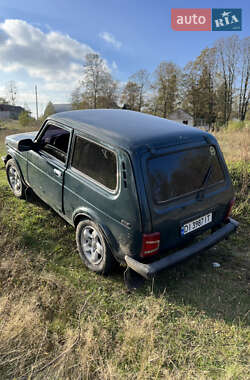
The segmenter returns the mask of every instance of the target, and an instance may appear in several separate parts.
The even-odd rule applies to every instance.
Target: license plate
[[[212,221],[212,213],[209,213],[197,219],[185,224],[181,227],[181,235],[185,235],[195,230],[196,230],[209,223]]]

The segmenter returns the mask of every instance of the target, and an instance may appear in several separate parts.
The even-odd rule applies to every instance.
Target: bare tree
[[[249,85],[250,63],[250,37],[247,37],[241,41],[240,52],[241,52],[240,57],[241,57],[240,62],[240,82],[239,101],[238,116],[241,121],[245,120],[247,110],[250,96]]]
[[[81,107],[83,99],[80,86],[79,86],[73,90],[71,94],[71,99],[72,108],[75,110],[83,108]]]
[[[223,121],[225,125],[227,125],[231,115],[234,93],[234,87],[236,76],[237,65],[239,57],[239,37],[234,35],[226,39],[221,39],[216,42],[215,46],[217,50],[219,68],[222,74],[223,82],[224,93],[223,100]]]
[[[95,110],[97,107],[97,98],[101,90],[102,81],[101,78],[104,71],[104,63],[103,61],[98,54],[90,53],[88,54],[87,54],[85,58],[84,71],[84,79],[82,80],[82,84],[85,89],[87,96],[91,99],[92,105],[92,106]]]
[[[201,72],[200,85],[202,93],[201,96],[203,112],[203,116],[205,121],[208,125],[210,130],[211,126],[212,128],[212,123],[214,123],[216,119],[215,105],[216,101],[216,71],[217,67],[216,62],[216,48],[207,48],[202,51],[200,56]]]
[[[216,48],[207,48],[202,50],[200,55],[192,62],[187,65],[184,70],[184,79],[183,83],[186,87],[184,104],[190,108],[188,111],[193,115],[195,125],[200,125],[201,122],[211,127],[216,118],[215,108],[216,98]],[[184,106],[183,108],[188,108]]]
[[[139,91],[138,94],[138,111],[140,112],[144,104],[145,98],[145,93],[149,85],[149,74],[147,70],[145,69],[141,69],[134,74],[129,77],[129,81],[135,83],[136,83],[137,86]]]
[[[114,80],[109,72],[104,72],[102,78],[102,84],[101,89],[100,96],[98,100],[98,106],[102,108],[112,108],[116,107],[117,100],[118,96],[118,85],[117,81]]]
[[[117,83],[113,79],[107,68],[103,59],[97,54],[93,53],[90,53],[86,55],[84,67],[84,77],[80,84],[83,86],[84,91],[83,96],[84,102],[87,102],[91,108],[106,107],[110,108],[116,99],[116,95]]]
[[[138,110],[138,102],[140,94],[140,89],[136,82],[128,81],[123,89],[121,97],[121,100],[124,104],[129,105],[130,109],[133,110]]]
[[[146,112],[154,115],[158,115],[159,101],[157,92],[152,86],[150,92],[150,93],[148,97],[147,96],[147,100],[145,103]]]
[[[180,90],[182,99],[182,108],[187,112],[193,116],[194,121],[194,125],[197,125],[198,121],[200,117],[200,103],[201,97],[199,83],[200,75],[198,66],[196,65],[194,61],[190,61],[184,68],[182,76],[182,85]]]
[[[162,111],[162,115],[165,119],[168,114],[174,110],[177,100],[178,94],[178,80],[180,71],[176,64],[169,62],[161,62],[158,66],[155,71],[155,81],[153,85],[154,89],[156,89],[158,93],[158,101]]]

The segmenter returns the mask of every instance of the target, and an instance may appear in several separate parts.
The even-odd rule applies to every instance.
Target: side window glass
[[[63,162],[67,161],[66,160],[68,149],[69,142],[70,132],[59,127],[52,125],[48,125],[48,126],[43,133],[38,142],[41,149]]]
[[[106,148],[84,139],[77,136],[75,140],[75,143],[72,161],[72,167],[78,170],[89,177],[98,182],[106,187],[111,190],[115,190],[117,185],[117,167],[116,156],[113,152]]]

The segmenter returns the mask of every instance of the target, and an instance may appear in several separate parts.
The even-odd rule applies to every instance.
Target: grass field
[[[2,162],[0,166],[0,379],[159,379],[250,379],[250,328],[250,296],[249,292],[250,276],[250,260],[249,239],[250,233],[249,180],[250,162],[247,149],[250,145],[250,131],[244,130],[239,132],[220,133],[216,135],[220,142],[230,169],[237,192],[237,201],[233,216],[241,223],[238,233],[205,253],[162,273],[152,282],[146,282],[145,286],[135,292],[128,292],[123,283],[123,267],[110,277],[102,277],[88,271],[82,264],[76,250],[73,228],[68,225],[48,207],[38,201],[29,202],[15,199],[8,187]],[[19,132],[18,122],[0,129],[0,154],[4,153],[3,143],[5,135]],[[220,269],[212,266],[214,261],[221,263]]]

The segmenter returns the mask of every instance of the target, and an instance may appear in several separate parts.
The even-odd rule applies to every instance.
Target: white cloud
[[[91,47],[72,38],[68,35],[51,30],[47,25],[46,32],[42,31],[39,24],[32,25],[22,20],[8,19],[0,24],[0,72],[7,77],[11,75],[17,84],[18,92],[18,96],[17,100],[21,105],[28,102],[33,112],[35,111],[34,100],[34,85],[38,84],[38,97],[41,110],[45,107],[46,103],[50,100],[56,103],[65,103],[69,102],[71,92],[75,87],[79,85],[79,80],[83,78],[83,66],[86,54],[95,52]],[[104,58],[104,65],[109,72],[117,66],[114,62],[109,68],[107,61]],[[4,88],[0,87],[0,96],[4,96]],[[119,42],[114,40],[117,46],[121,46]],[[22,81],[25,76],[27,78],[27,82]]]
[[[79,42],[66,35],[53,31],[46,33],[22,20],[5,20],[0,26],[0,70],[7,72],[14,72],[23,69],[33,78],[40,78],[49,83],[52,81],[64,81],[68,83],[76,82],[82,76],[82,67],[86,54],[94,51],[87,45]]]
[[[122,43],[120,41],[116,40],[114,36],[111,33],[107,32],[101,32],[100,34],[99,32],[99,37],[103,39],[103,40],[112,45],[116,48],[119,49],[122,45]]]
[[[118,67],[115,61],[113,61],[111,66],[114,71],[118,69]]]

